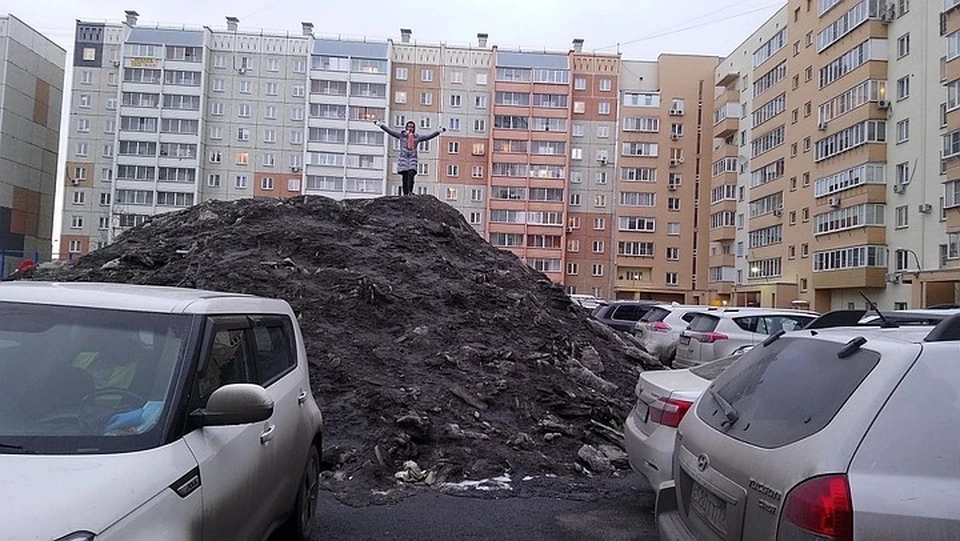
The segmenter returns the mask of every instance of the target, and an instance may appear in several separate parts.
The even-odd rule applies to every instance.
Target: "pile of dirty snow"
[[[325,415],[324,462],[330,487],[355,499],[410,484],[452,487],[484,486],[482,479],[580,479],[625,468],[622,452],[617,447],[617,431],[634,400],[633,390],[641,364],[652,360],[628,338],[590,320],[582,309],[575,307],[559,287],[509,253],[491,246],[452,208],[434,198],[415,196],[342,201],[310,196],[284,200],[247,200],[204,203],[186,210],[158,216],[123,235],[117,242],[70,263],[37,267],[28,279],[54,281],[97,281],[177,286],[253,294],[287,300],[298,314],[310,360],[313,391]]]

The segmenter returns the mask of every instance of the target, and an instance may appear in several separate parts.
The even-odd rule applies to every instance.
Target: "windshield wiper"
[[[713,399],[720,405],[730,425],[734,424],[739,418],[739,414],[735,408],[723,397],[711,387],[708,388],[708,392]]]
[[[865,295],[862,291],[858,290],[859,295],[866,301],[869,310],[873,311],[877,315],[880,320],[881,324],[881,328],[895,328],[900,326],[895,323],[890,322],[880,310],[879,311],[878,305]]]
[[[22,451],[24,450],[23,446],[12,444],[8,444],[0,442],[0,450],[7,450]]]

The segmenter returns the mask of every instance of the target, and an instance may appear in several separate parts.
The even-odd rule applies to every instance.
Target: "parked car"
[[[651,309],[660,303],[653,301],[630,301],[622,300],[620,301],[613,301],[599,307],[593,312],[592,317],[605,324],[617,330],[631,333],[635,325],[638,320]]]
[[[960,461],[956,461],[960,420],[960,363],[956,363],[960,339],[960,315],[954,315],[933,327],[916,325],[814,329],[783,335],[754,348],[714,380],[679,425],[673,462],[674,480],[661,486],[655,507],[662,540],[727,539],[815,540],[922,539],[932,541],[960,539]]]
[[[283,526],[293,539],[306,539],[315,521],[319,481],[322,415],[311,393],[303,339],[293,311],[285,301],[250,296],[175,288],[89,283],[6,282],[0,285],[0,477],[3,538],[82,541],[263,539]]]
[[[695,401],[715,378],[738,359],[752,346],[743,346],[730,355],[689,369],[644,371],[640,375],[635,389],[636,403],[624,423],[624,442],[632,469],[646,479],[656,492],[661,484],[672,479],[672,458],[677,427]]]
[[[740,346],[758,344],[769,336],[782,330],[789,331],[801,329],[819,315],[813,312],[786,309],[752,308],[732,308],[699,314],[680,335],[674,366],[678,368],[685,368],[713,360],[730,354]]]
[[[604,301],[593,295],[581,294],[572,294],[568,296],[576,305],[589,310],[593,310],[600,306]]]
[[[643,315],[634,328],[634,334],[648,352],[658,358],[663,365],[671,367],[676,353],[676,347],[681,333],[694,318],[699,313],[718,309],[699,305],[661,304],[655,306]]]
[[[753,346],[741,346],[731,355],[687,369],[652,371],[640,373],[635,391],[638,401],[624,423],[624,441],[632,468],[647,479],[656,491],[662,483],[672,479],[672,460],[676,429],[689,409],[711,382]],[[873,312],[862,310],[839,310],[826,313],[809,323],[804,329],[822,329],[840,326],[878,327],[882,325],[934,325],[960,311],[922,310],[882,312]]]

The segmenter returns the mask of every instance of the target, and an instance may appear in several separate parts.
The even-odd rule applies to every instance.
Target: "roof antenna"
[[[876,313],[879,318],[881,322],[881,327],[897,327],[898,325],[890,322],[879,309],[876,303],[870,299],[860,290],[857,291],[866,302],[869,309]]]

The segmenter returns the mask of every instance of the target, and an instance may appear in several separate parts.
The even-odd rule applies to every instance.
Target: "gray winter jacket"
[[[421,142],[430,140],[440,135],[441,131],[439,130],[427,135],[415,134],[414,138],[416,143],[413,149],[408,149],[406,144],[407,138],[407,134],[406,130],[399,132],[392,130],[384,124],[379,124],[380,128],[389,135],[400,140],[401,144],[397,162],[397,172],[409,171],[418,169],[418,160],[417,145]]]

